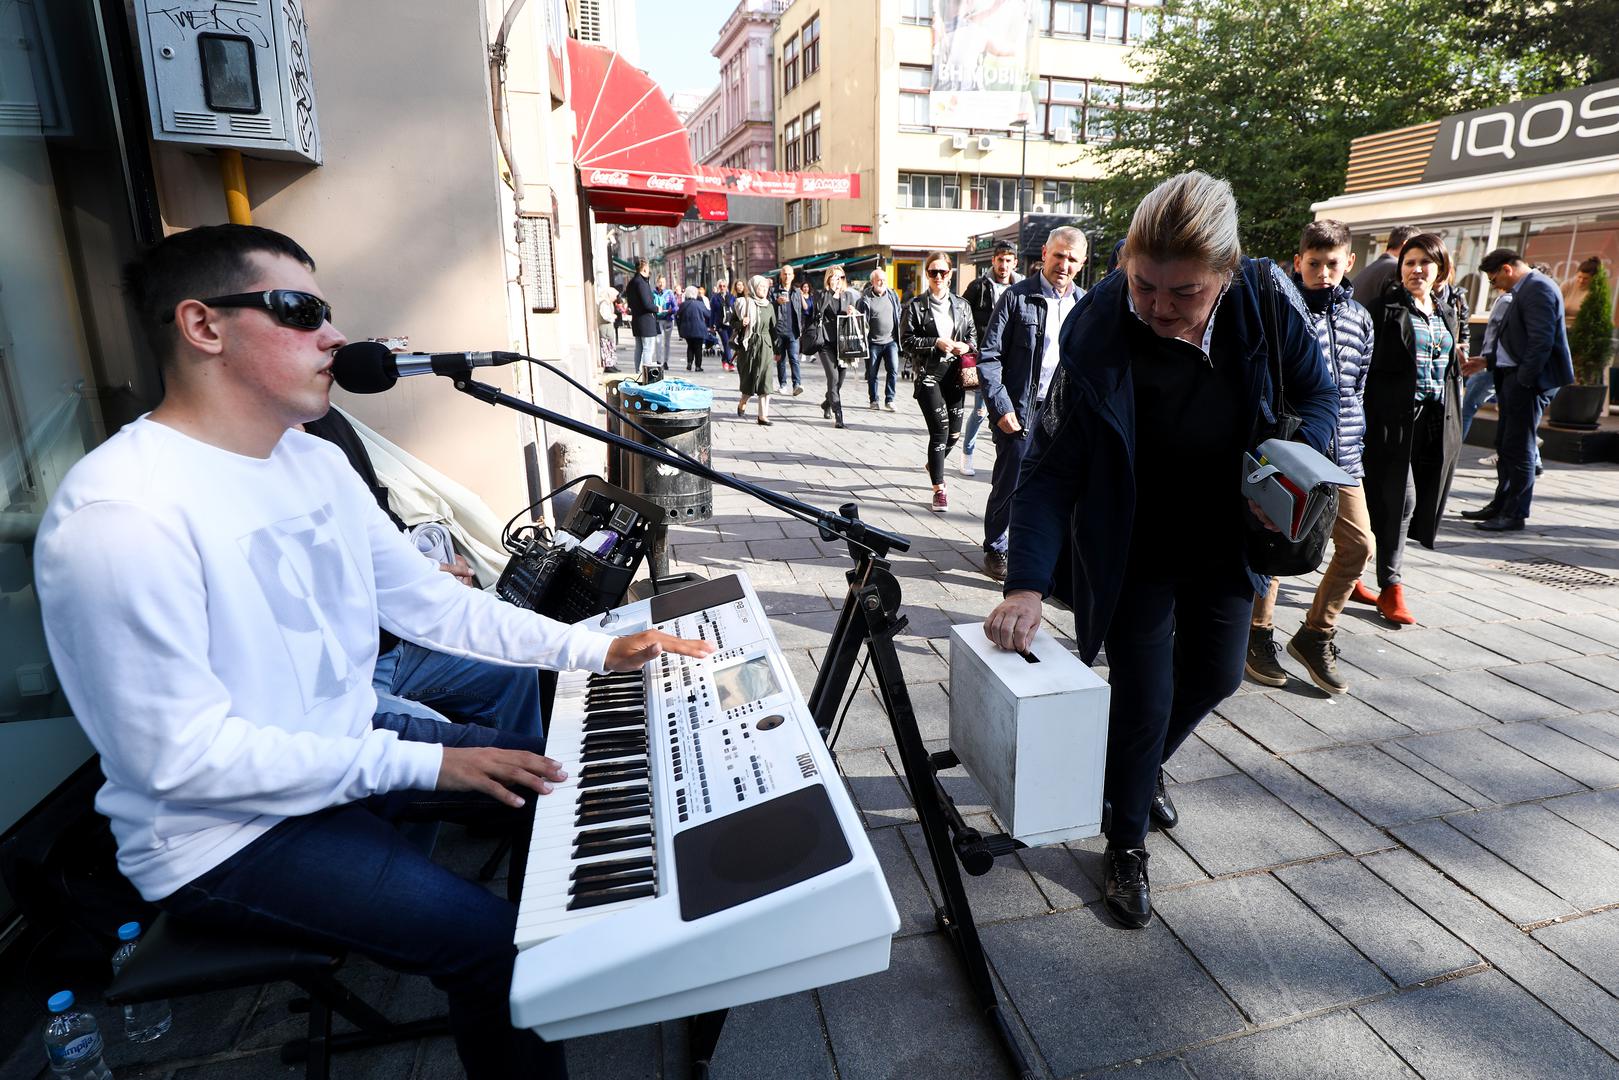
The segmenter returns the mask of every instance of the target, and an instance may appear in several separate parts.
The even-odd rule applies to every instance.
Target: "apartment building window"
[[[1120,44],[1145,40],[1157,33],[1164,0],[1039,0],[1035,0],[1037,29],[1046,36],[1089,38],[1089,40]]]
[[[1083,137],[1083,119],[1086,85],[1082,80],[1045,79],[1045,99],[1039,106],[1038,122],[1042,131],[1048,135],[1060,130],[1067,130],[1075,141]]]
[[[1116,134],[1115,116],[1123,101],[1123,88],[1121,84],[1100,82],[1091,82],[1089,88],[1086,113],[1085,138],[1087,142],[1110,141]]]
[[[799,232],[802,226],[802,202],[795,200],[785,203],[785,216],[784,233],[789,235]]]
[[[783,48],[783,57],[782,64],[784,93],[793,89],[797,86],[800,80],[799,73],[799,47],[798,34],[787,38]]]
[[[800,139],[802,130],[800,118],[795,118],[785,124],[783,130],[783,146],[782,159],[784,169],[788,171],[797,171],[802,164]]]
[[[898,202],[901,207],[945,209],[958,209],[960,205],[959,177],[953,174],[902,173],[898,177]]]
[[[805,166],[818,162],[821,158],[821,108],[818,104],[805,112],[802,117],[803,132],[801,141],[802,149],[802,161]]]
[[[1018,210],[1018,178],[975,176],[971,181],[968,209],[1006,212]],[[1025,179],[1022,184],[1025,209],[1033,205],[1033,179]]]
[[[931,25],[931,0],[900,0],[901,22],[910,25]]]
[[[902,128],[930,128],[929,96],[932,79],[932,68],[927,66],[901,65],[899,72],[900,99],[899,104],[899,123]]]
[[[1089,19],[1089,4],[1081,0],[1036,0],[1036,15],[1038,28],[1041,33],[1053,36],[1083,37],[1088,33]]]
[[[805,79],[809,78],[819,67],[819,49],[820,27],[819,15],[815,14],[804,26],[801,32],[802,47],[802,72]]]
[[[804,200],[803,224],[805,229],[816,229],[825,223],[825,200]]]
[[[1078,215],[1082,209],[1082,184],[1074,181],[1054,180],[1046,180],[1043,184],[1043,200],[1050,213]]]

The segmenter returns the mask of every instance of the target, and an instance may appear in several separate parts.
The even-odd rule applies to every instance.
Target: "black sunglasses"
[[[332,317],[332,309],[322,298],[304,291],[284,289],[275,289],[261,292],[233,294],[204,299],[200,302],[210,307],[223,308],[254,308],[268,311],[277,321],[289,327],[309,331],[317,330]],[[172,322],[175,318],[171,312],[165,316],[165,322]]]
[[[947,277],[953,272],[948,268],[931,268],[926,271],[929,277]]]

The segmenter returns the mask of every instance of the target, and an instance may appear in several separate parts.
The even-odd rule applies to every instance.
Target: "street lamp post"
[[[1018,253],[1019,271],[1024,261],[1023,243],[1024,241],[1025,189],[1027,173],[1027,150],[1029,119],[1025,117],[1013,122],[1021,127],[1022,143],[1019,180],[1017,192],[1019,215],[1016,242]]]

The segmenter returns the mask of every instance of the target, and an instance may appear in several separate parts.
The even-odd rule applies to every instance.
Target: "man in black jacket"
[[[984,540],[984,572],[996,581],[1006,580],[1007,548],[1012,498],[1035,419],[1059,362],[1058,340],[1062,326],[1084,292],[1073,281],[1086,258],[1087,240],[1079,229],[1065,226],[1052,230],[1043,246],[1041,272],[1009,287],[994,308],[982,339],[978,368],[985,401],[992,421],[996,452],[991,491],[986,508]]]
[[[1013,244],[1005,240],[995,243],[989,272],[978,274],[962,294],[971,309],[979,344],[984,342],[988,322],[996,304],[1007,289],[1023,279],[1015,270],[1017,254]],[[961,472],[965,476],[974,476],[973,457],[979,429],[984,417],[986,400],[981,380],[974,392],[974,399],[963,431]]]
[[[1486,253],[1479,266],[1495,288],[1513,296],[1499,333],[1482,355],[1493,374],[1499,408],[1497,482],[1495,493],[1487,506],[1462,515],[1476,521],[1479,529],[1496,532],[1521,530],[1530,511],[1535,481],[1535,433],[1551,392],[1575,379],[1565,326],[1563,297],[1557,285],[1544,275],[1530,268],[1514,250],[1502,248]],[[1474,373],[1475,361],[1463,366],[1465,375]]]
[[[648,276],[651,268],[646,260],[641,260],[625,288],[625,298],[629,307],[635,344],[634,353],[634,369],[639,372],[644,358],[652,357],[660,332],[657,316],[658,307],[656,297]]]
[[[1401,249],[1408,240],[1422,231],[1418,226],[1400,225],[1391,229],[1385,251],[1353,276],[1352,285],[1355,300],[1368,309],[1379,304],[1384,287],[1397,276],[1397,260]]]

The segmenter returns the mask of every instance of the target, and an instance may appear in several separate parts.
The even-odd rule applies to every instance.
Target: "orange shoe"
[[[1414,625],[1416,620],[1404,603],[1403,588],[1401,584],[1394,584],[1383,589],[1376,601],[1376,605],[1382,617],[1393,623],[1401,625]]]
[[[1361,581],[1357,580],[1349,597],[1350,601],[1372,606],[1377,606],[1379,599],[1378,594],[1374,593],[1368,589]]]

